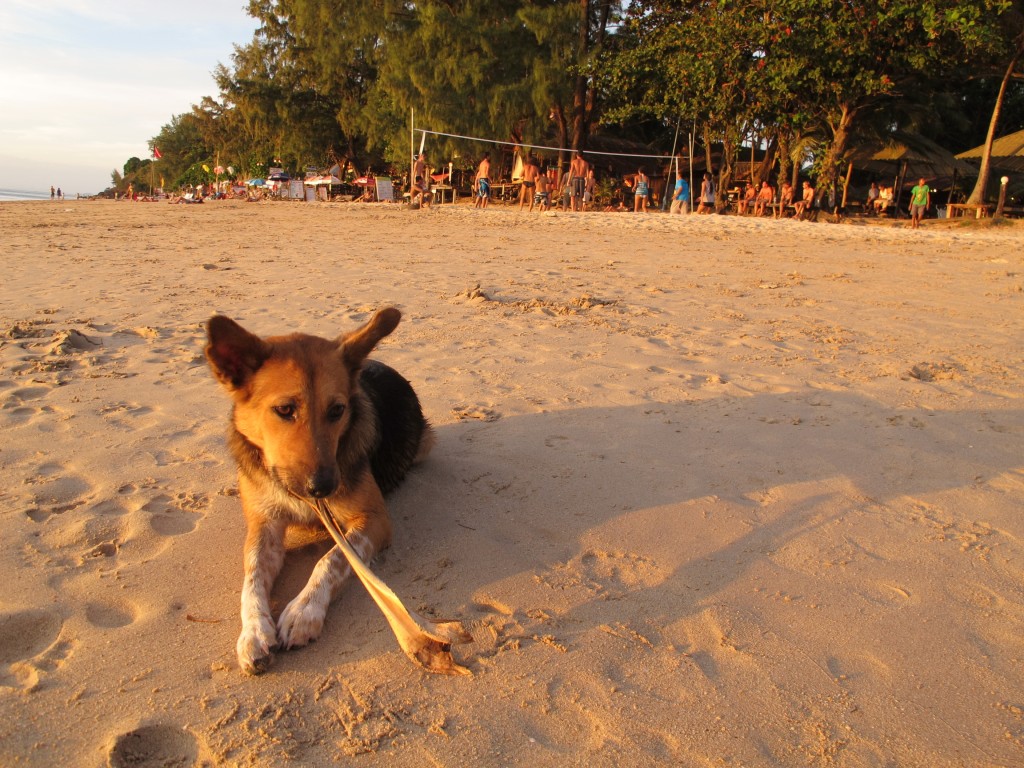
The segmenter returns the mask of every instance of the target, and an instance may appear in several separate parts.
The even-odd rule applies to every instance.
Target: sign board
[[[378,177],[374,179],[376,187],[376,197],[378,202],[389,201],[393,201],[394,197],[392,182],[390,178],[382,178]]]

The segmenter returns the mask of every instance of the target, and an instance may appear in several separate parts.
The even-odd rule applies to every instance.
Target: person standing
[[[709,213],[713,212],[715,207],[716,191],[714,183],[710,173],[705,172],[703,178],[701,189],[701,197],[699,206],[697,212],[699,214]]]
[[[477,197],[474,203],[474,207],[478,207],[482,209],[486,208],[490,198],[490,181],[489,177],[490,169],[490,162],[489,153],[484,153],[481,161],[478,166],[474,181],[477,189]]]
[[[531,154],[528,154],[524,163],[523,170],[523,176],[520,194],[520,206],[520,211],[529,198],[529,211],[532,212],[535,200],[534,191],[537,186],[537,180],[540,174],[540,170],[535,160]]]
[[[583,158],[581,153],[577,150],[574,155],[569,168],[571,192],[571,196],[570,203],[572,211],[582,210],[583,198],[585,192],[587,172],[590,164]]]
[[[50,196],[51,200],[55,200],[55,187],[51,185],[50,190]]]
[[[410,207],[414,209],[417,207],[429,206],[432,200],[430,188],[430,178],[429,173],[430,169],[427,165],[424,153],[420,153],[414,165],[413,172],[414,181],[410,189]]]
[[[650,180],[642,166],[637,172],[634,187],[634,212],[646,212],[648,208],[648,198],[650,191]]]
[[[930,206],[930,188],[925,182],[925,178],[920,178],[918,184],[911,189],[911,223],[913,229],[918,229],[921,220]]]
[[[536,176],[534,201],[537,205],[540,212],[544,212],[550,209],[550,181],[545,173],[541,173]]]
[[[596,176],[593,167],[589,167],[587,173],[583,197],[582,201],[583,205],[582,210],[587,210],[588,206],[592,206],[596,189]]]
[[[675,214],[689,213],[690,209],[690,190],[688,181],[683,176],[679,175],[676,179],[673,196],[670,207],[670,213]]]

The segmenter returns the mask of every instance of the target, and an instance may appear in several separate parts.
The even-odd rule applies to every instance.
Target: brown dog
[[[247,524],[241,604],[242,629],[236,648],[241,669],[255,675],[267,669],[274,649],[300,647],[320,636],[328,606],[352,571],[338,547],[332,548],[316,565],[305,587],[285,608],[274,624],[268,595],[284,561],[286,529],[295,527],[318,533],[324,530],[307,500],[325,499],[335,512],[351,545],[366,563],[390,543],[391,526],[383,495],[397,486],[413,463],[427,455],[435,440],[411,385],[392,368],[366,358],[379,341],[393,331],[402,317],[395,307],[377,312],[364,327],[333,340],[302,334],[259,338],[225,316],[214,316],[208,323],[207,359],[214,373],[234,401],[228,441],[238,467],[240,496]]]

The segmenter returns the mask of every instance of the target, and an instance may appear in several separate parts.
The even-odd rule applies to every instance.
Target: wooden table
[[[968,204],[947,204],[947,217],[951,219],[964,216],[967,211],[971,210],[975,211],[975,218],[979,219],[989,217],[992,207],[990,204]]]

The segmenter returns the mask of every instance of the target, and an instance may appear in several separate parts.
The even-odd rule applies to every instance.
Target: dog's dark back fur
[[[395,370],[380,362],[369,360],[364,365],[360,374],[360,388],[370,402],[376,418],[377,432],[375,443],[369,454],[372,473],[382,493],[387,494],[398,486],[415,460],[428,429],[419,401],[410,383]]]

